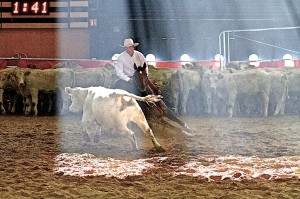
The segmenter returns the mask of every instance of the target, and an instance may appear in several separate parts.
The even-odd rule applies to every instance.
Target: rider
[[[132,39],[130,38],[124,40],[124,44],[122,47],[126,48],[125,49],[119,56],[116,63],[115,67],[117,75],[120,79],[117,83],[116,87],[120,89],[120,84],[126,85],[121,87],[124,88],[132,88],[133,86],[133,81],[132,77],[135,72],[134,66],[134,62],[137,66],[143,66],[144,63],[147,63],[144,55],[140,52],[136,50],[135,51],[135,47],[139,45],[139,43],[134,43]],[[161,93],[158,87],[150,80],[149,79],[148,84],[150,87],[155,93],[155,94],[159,94]],[[146,69],[148,75],[148,66]]]

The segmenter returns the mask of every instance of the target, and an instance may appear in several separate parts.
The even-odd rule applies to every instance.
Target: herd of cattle
[[[232,62],[226,65],[226,69],[221,71],[208,67],[204,67],[197,64],[188,64],[183,68],[179,69],[175,74],[177,78],[171,78],[171,91],[176,87],[172,83],[178,82],[177,90],[180,92],[173,91],[173,102],[175,110],[185,114],[189,112],[191,114],[226,115],[230,117],[237,116],[261,116],[291,114],[300,114],[300,70],[296,68],[256,68],[248,63],[238,62]]]
[[[8,68],[0,71],[0,96],[1,114],[17,114],[19,113],[27,115],[32,115],[53,114],[62,115],[67,114],[70,102],[69,96],[65,91],[65,87],[84,87],[97,86],[110,87],[117,78],[114,67],[111,65],[106,65],[102,67],[85,69],[78,65],[72,62],[67,62],[56,65],[50,69],[17,68]]]
[[[300,114],[300,69],[294,68],[253,68],[249,64],[237,62],[233,62],[228,64],[225,70],[216,70],[211,67],[204,67],[196,63],[187,64],[178,69],[160,68],[149,66],[149,76],[160,88],[166,104],[177,114],[202,115],[226,115],[233,117],[242,115],[251,116],[261,116],[291,114]],[[101,86],[109,89],[117,79],[116,73],[114,67],[108,64],[102,67],[94,68],[84,68],[71,62],[67,63],[61,63],[50,69],[16,68],[8,68],[0,70],[0,108],[1,114],[51,115],[63,115],[69,113],[70,98],[68,94],[65,90],[66,87],[80,87],[84,88],[96,86]]]
[[[226,65],[226,70],[217,71],[212,68],[204,68],[196,64],[189,65],[187,69],[180,69],[178,73],[180,89],[179,96],[182,94],[182,113],[185,114],[188,104],[186,104],[187,99],[196,99],[191,108],[200,107],[201,113],[210,114],[227,115],[230,117],[242,115],[251,116],[261,116],[265,117],[269,115],[299,114],[300,110],[300,70],[295,68],[257,68],[246,63],[233,62]]]

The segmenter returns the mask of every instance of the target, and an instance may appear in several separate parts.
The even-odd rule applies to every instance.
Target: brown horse
[[[182,132],[189,136],[192,136],[192,132],[190,128],[175,115],[166,105],[163,100],[158,101],[160,102],[152,103],[140,103],[140,105],[147,119],[148,118],[158,118],[163,119],[164,116],[180,125],[182,128]],[[140,95],[143,96],[150,95],[155,95],[159,94],[154,91],[158,89],[153,89],[153,83],[149,80],[148,75],[146,71],[146,63],[143,64],[145,65],[137,67],[134,63],[134,69],[136,70],[133,76],[133,81],[136,88],[136,89],[141,93],[136,95]]]

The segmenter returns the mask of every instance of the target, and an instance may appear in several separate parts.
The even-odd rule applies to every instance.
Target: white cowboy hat
[[[124,40],[124,45],[120,47],[128,47],[133,46],[137,46],[140,44],[138,43],[134,43],[132,39],[130,38]]]

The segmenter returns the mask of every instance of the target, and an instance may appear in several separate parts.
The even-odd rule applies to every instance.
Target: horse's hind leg
[[[186,130],[184,131],[183,131],[186,135],[191,136],[192,136],[192,130],[183,122],[165,105],[163,101],[159,101],[157,104],[164,113],[165,116],[171,120],[177,123],[182,127]]]

